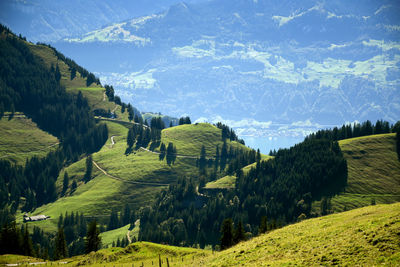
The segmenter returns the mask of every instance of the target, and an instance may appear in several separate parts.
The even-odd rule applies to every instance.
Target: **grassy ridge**
[[[220,152],[223,144],[221,130],[215,126],[207,123],[200,123],[196,124],[187,124],[165,129],[162,132],[162,142],[168,145],[169,142],[171,142],[176,146],[178,154],[196,156],[200,156],[201,146],[204,145],[205,147],[207,157],[214,157],[216,152],[216,147],[219,146]],[[235,141],[227,141],[227,144],[236,147],[240,147],[245,149],[249,149]]]
[[[202,262],[198,261],[196,266],[234,266],[241,265],[250,266],[263,265],[276,266],[289,265],[312,266],[328,265],[366,266],[381,265],[385,264],[394,266],[400,264],[400,253],[398,229],[400,228],[400,203],[389,205],[380,205],[367,207],[346,212],[308,220],[279,229],[239,244],[229,249],[207,258]]]
[[[373,200],[377,203],[391,203],[400,201],[400,162],[397,157],[395,145],[395,134],[382,134],[342,140],[339,144],[348,164],[348,184],[344,193],[331,199],[334,210],[339,211],[370,205]]]
[[[52,150],[58,147],[57,143],[59,142],[57,138],[43,131],[37,127],[36,123],[22,115],[18,113],[13,119],[3,118],[0,121],[0,157],[22,165],[25,164],[25,160],[33,156],[37,156],[42,157],[47,155]]]

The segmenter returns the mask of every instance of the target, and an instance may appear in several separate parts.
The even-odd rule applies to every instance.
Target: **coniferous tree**
[[[92,155],[88,155],[90,156],[87,156],[86,161],[86,171],[84,177],[84,179],[85,183],[89,182],[91,180],[93,164],[92,159]]]
[[[76,76],[76,69],[77,68],[73,67],[69,70],[71,71],[70,76],[70,80],[73,80]]]
[[[231,218],[227,218],[222,222],[221,233],[220,245],[221,249],[222,250],[226,249],[230,247],[234,244],[233,241],[233,222]]]
[[[233,237],[233,241],[235,244],[240,242],[241,241],[245,240],[245,232],[244,230],[242,221],[239,221],[234,231]]]
[[[263,216],[262,215],[260,224],[259,229],[259,234],[266,233],[268,229],[268,227],[267,216]]]
[[[58,230],[55,242],[55,253],[54,255],[55,259],[62,259],[67,257],[68,255],[67,251],[67,247],[64,232],[64,228],[62,227],[58,229]]]
[[[96,251],[100,249],[101,247],[101,239],[99,229],[98,229],[96,220],[94,220],[89,224],[85,242],[85,253],[88,253],[92,251]]]
[[[65,170],[63,181],[63,185],[62,194],[65,194],[66,190],[67,191],[69,184],[69,177],[67,172]]]
[[[71,185],[71,192],[74,192],[75,191],[77,187],[77,183],[76,180],[74,180]]]
[[[26,226],[24,230],[24,232],[22,244],[22,250],[24,255],[29,256],[33,256],[34,254],[33,246],[31,237],[30,237],[28,229],[28,226]]]
[[[133,128],[130,128],[128,132],[127,138],[127,142],[128,148],[132,148],[133,144],[134,146],[135,139],[134,132]]]

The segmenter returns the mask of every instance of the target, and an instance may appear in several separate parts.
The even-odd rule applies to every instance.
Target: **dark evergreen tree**
[[[268,225],[267,216],[263,216],[262,215],[260,224],[259,229],[259,234],[266,233],[268,230]]]
[[[69,184],[69,177],[67,171],[65,171],[63,181],[63,185],[62,194],[65,194],[66,190],[67,191]]]
[[[239,221],[235,229],[234,228],[233,238],[233,242],[236,244],[240,242],[245,240],[245,233],[242,221]]]
[[[233,239],[233,222],[231,218],[227,218],[222,222],[221,233],[220,245],[221,249],[222,250],[226,249],[230,247],[234,244]]]
[[[70,69],[70,80],[73,80],[76,76],[76,69],[77,68],[73,67],[71,68]]]
[[[28,228],[28,226],[26,226],[24,230],[22,245],[22,250],[24,255],[29,256],[34,256],[34,252],[33,247],[32,240],[29,233]]]
[[[98,235],[100,234],[99,229],[98,229],[96,220],[94,220],[89,224],[85,242],[85,253],[89,253],[92,251],[96,251],[100,249],[101,247],[101,237]]]
[[[55,241],[55,252],[54,257],[56,260],[61,259],[68,257],[67,247],[64,232],[64,227],[63,229],[62,227],[58,229],[57,235]]]
[[[89,182],[91,180],[93,165],[92,155],[88,155],[90,156],[87,156],[86,161],[86,169],[85,173],[84,178],[85,183]]]

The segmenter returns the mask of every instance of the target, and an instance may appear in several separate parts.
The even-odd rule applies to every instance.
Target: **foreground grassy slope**
[[[221,252],[214,252],[196,249],[175,247],[144,242],[139,242],[131,245],[124,249],[120,248],[103,249],[98,252],[62,260],[68,262],[67,266],[85,265],[100,266],[130,266],[134,265],[157,266],[159,254],[165,266],[167,256],[171,266],[286,266],[290,265],[305,266],[328,266],[332,265],[347,266],[372,266],[381,265],[398,266],[400,262],[400,203],[370,206],[350,211],[307,220],[291,225],[282,228],[241,243],[231,248]],[[0,262],[5,262],[6,258],[11,259],[10,255],[0,256]]]
[[[348,183],[344,193],[337,196],[332,199],[332,206],[334,210],[339,211],[369,205],[373,200],[377,203],[391,203],[400,201],[400,161],[398,160],[395,145],[395,134],[383,134],[379,135],[368,136],[343,140],[339,142],[341,149],[348,164]]]
[[[37,127],[36,123],[32,122],[32,120],[27,118],[22,114],[16,114],[13,119],[9,120],[5,117],[0,120],[0,157],[22,165],[25,164],[26,159],[35,156],[43,157],[44,156],[53,149],[57,148],[59,142],[57,138],[43,131]]]
[[[241,265],[252,266],[261,265],[276,266],[289,265],[312,266],[329,265],[366,266],[381,265],[385,264],[395,266],[400,264],[400,238],[399,234],[400,224],[400,203],[395,204],[371,206],[346,212],[308,220],[276,230],[248,241],[239,244],[227,250],[206,258],[203,262],[199,261],[193,265],[200,266],[234,266]]]

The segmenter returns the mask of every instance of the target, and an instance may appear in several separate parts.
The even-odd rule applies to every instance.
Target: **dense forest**
[[[199,244],[202,248],[207,244],[214,246],[220,244],[220,230],[225,218],[231,218],[236,225],[242,225],[248,236],[258,235],[260,222],[264,217],[268,218],[267,229],[279,227],[291,222],[297,221],[299,217],[304,218],[316,215],[311,213],[311,202],[322,197],[336,194],[345,187],[347,179],[347,165],[337,143],[326,139],[320,140],[312,139],[303,142],[289,149],[280,149],[275,158],[267,161],[262,161],[260,157],[255,154],[256,165],[245,175],[240,168],[232,168],[237,176],[235,190],[220,191],[216,196],[209,196],[199,193],[196,189],[198,185],[198,177],[179,179],[177,183],[162,192],[152,207],[143,208],[140,212],[141,225],[139,239],[178,245],[188,245]]]
[[[99,150],[103,145],[108,137],[108,130],[106,124],[97,124],[94,118],[87,101],[80,92],[76,95],[70,94],[60,85],[60,74],[58,66],[47,69],[37,57],[32,54],[26,41],[14,35],[5,26],[0,26],[0,79],[0,117],[4,116],[4,111],[10,111],[9,119],[11,119],[15,111],[20,111],[30,118],[42,129],[57,137],[61,142],[60,148],[43,158],[34,157],[26,161],[25,167],[17,166],[6,160],[0,160],[0,207],[10,207],[11,212],[15,212],[19,205],[20,197],[27,199],[21,210],[29,211],[40,205],[54,201],[57,197],[57,192],[55,188],[55,183],[60,170],[65,164],[78,160],[82,155],[92,153]]]

